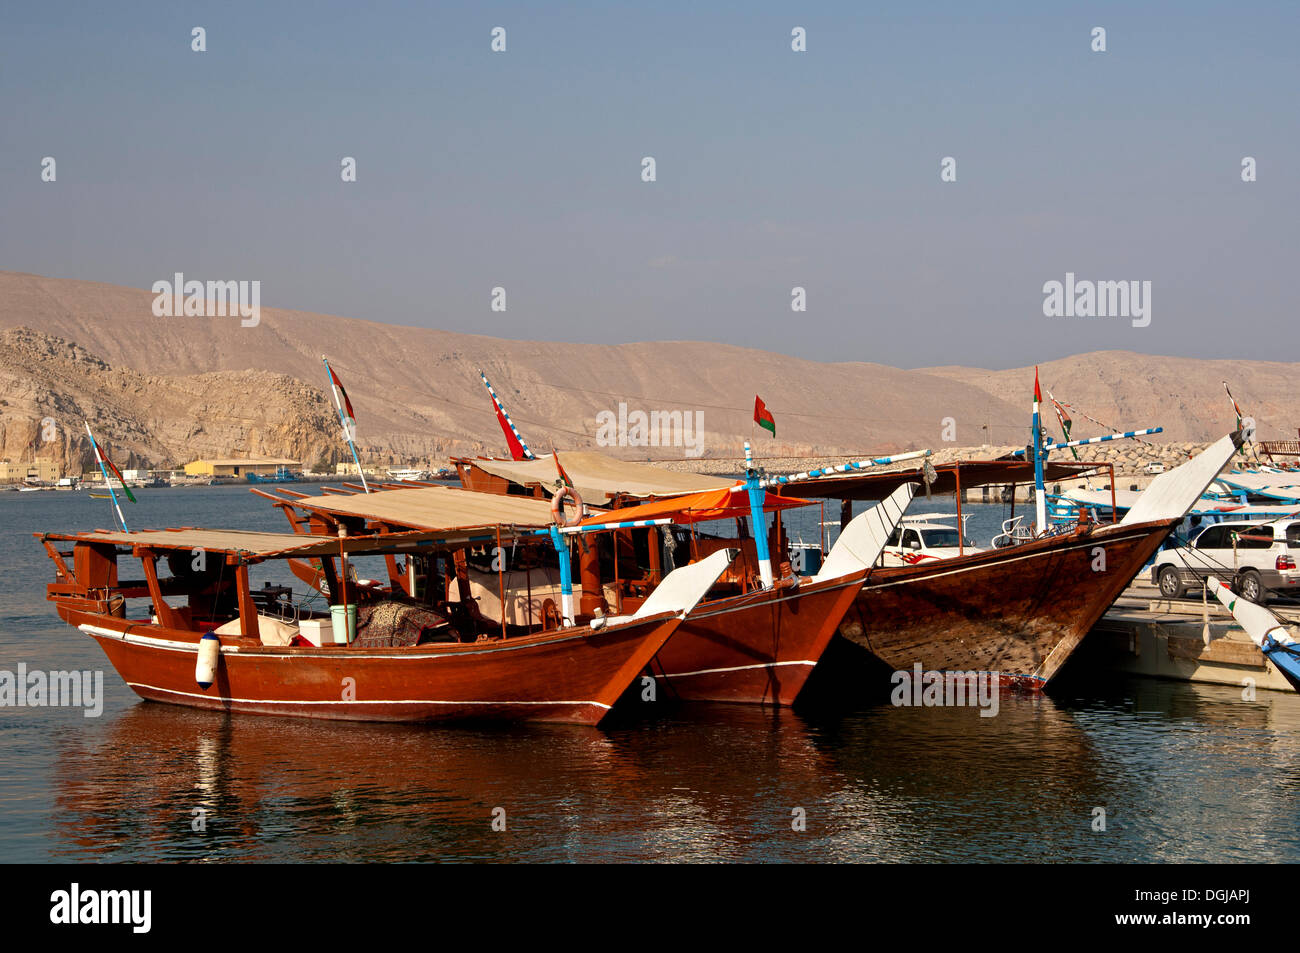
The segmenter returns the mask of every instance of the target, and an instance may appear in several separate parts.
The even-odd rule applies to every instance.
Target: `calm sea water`
[[[0,494],[0,668],[93,669],[105,671],[105,712],[94,720],[68,709],[0,708],[0,861],[285,861],[310,860],[744,861],[1300,861],[1300,697],[1268,691],[1245,703],[1237,690],[1075,672],[1049,697],[1002,696],[998,717],[982,719],[973,708],[893,708],[880,672],[837,652],[794,712],[712,704],[622,712],[606,730],[558,726],[445,727],[345,724],[201,712],[140,701],[118,678],[92,641],[60,622],[43,599],[50,565],[31,532],[112,525],[108,504],[81,493]],[[284,517],[241,487],[141,491],[132,526],[211,525],[282,529]],[[985,545],[1004,517],[1003,508],[972,506],[971,535]],[[921,512],[951,511],[952,502],[937,500],[913,504]],[[1093,831],[1096,808],[1106,811],[1106,831]]]

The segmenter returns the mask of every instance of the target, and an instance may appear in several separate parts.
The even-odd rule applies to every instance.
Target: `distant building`
[[[28,481],[53,482],[62,477],[62,470],[54,460],[38,459],[15,463],[6,460],[0,462],[0,483],[7,483]]]
[[[245,476],[249,473],[272,475],[281,467],[296,469],[300,466],[300,461],[284,458],[230,458],[228,459],[201,459],[186,464],[184,468],[186,476],[227,477],[236,477]]]
[[[355,462],[339,462],[335,464],[335,474],[338,476],[357,475],[357,466]],[[367,475],[374,475],[376,472],[375,468],[367,466],[363,468],[363,472]]]

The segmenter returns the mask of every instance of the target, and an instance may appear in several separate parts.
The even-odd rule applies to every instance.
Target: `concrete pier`
[[[1243,687],[1252,684],[1257,688],[1293,692],[1291,686],[1215,598],[1203,603],[1199,597],[1177,600],[1164,599],[1150,582],[1139,578],[1088,634],[1080,648],[1081,661],[1128,673],[1176,680]],[[1269,604],[1269,608],[1293,629],[1300,620],[1300,607]]]

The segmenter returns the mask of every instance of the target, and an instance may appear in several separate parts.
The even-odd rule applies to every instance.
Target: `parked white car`
[[[1143,472],[1149,475],[1161,474],[1167,470],[1165,464],[1158,462],[1152,462],[1145,465]]]
[[[902,523],[892,533],[882,554],[882,566],[914,565],[922,561],[955,557],[963,553],[968,554],[982,551],[968,536],[960,540],[958,530],[952,525],[935,520],[956,520],[951,514],[920,514],[916,516],[905,516]]]
[[[1300,593],[1300,570],[1296,567],[1300,549],[1300,520],[1282,519],[1269,522],[1230,521],[1211,524],[1202,529],[1188,545],[1163,550],[1157,554],[1151,570],[1152,581],[1166,598],[1180,598],[1189,588],[1200,589],[1209,575],[1232,580],[1233,588],[1248,601],[1262,602],[1271,594]]]

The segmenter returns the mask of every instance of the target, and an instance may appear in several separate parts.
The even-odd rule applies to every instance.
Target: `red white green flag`
[[[1036,365],[1035,370],[1034,393],[1033,398],[1035,404],[1041,403],[1042,399],[1039,381],[1039,371]]]
[[[355,415],[346,391],[334,370],[327,363],[327,369],[330,375],[332,384],[336,390],[335,397],[337,406],[339,403],[339,398],[341,394],[342,405],[340,409],[345,411],[347,419],[351,420],[355,420]]]
[[[1072,420],[1061,403],[1057,401],[1049,390],[1048,397],[1053,406],[1064,436],[1064,442],[1070,442],[1070,432],[1072,425]],[[1079,456],[1076,448],[1071,447],[1071,453],[1075,460],[1079,460]]]
[[[559,459],[558,453],[552,444],[552,452],[559,478],[563,485],[570,489],[574,489],[574,484],[562,465]]]
[[[775,435],[775,424],[773,416],[770,414],[761,398],[756,395],[755,401],[754,418],[754,422],[771,433],[774,438]]]
[[[111,461],[98,444],[87,424],[87,433],[94,453],[98,462],[102,463],[107,470],[118,480],[127,499],[133,503],[137,502],[118,467]]]

